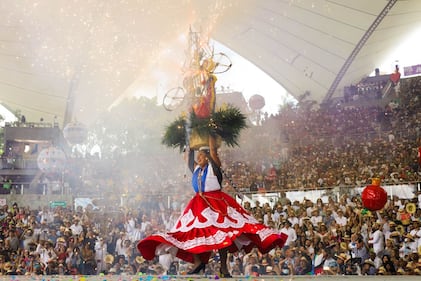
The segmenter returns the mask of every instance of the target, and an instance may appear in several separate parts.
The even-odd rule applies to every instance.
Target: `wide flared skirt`
[[[227,248],[231,253],[243,249],[249,253],[254,247],[258,248],[260,252],[265,253],[276,247],[283,247],[287,238],[287,235],[270,228],[259,222],[251,215],[229,195],[219,190],[218,191],[206,192],[201,194],[197,193],[190,201],[172,229],[166,233],[155,234],[145,238],[138,243],[137,248],[145,259],[151,260],[157,255],[166,253],[170,253],[185,261],[192,263],[194,262],[194,255],[198,255],[202,261],[206,263],[213,251],[224,248]]]

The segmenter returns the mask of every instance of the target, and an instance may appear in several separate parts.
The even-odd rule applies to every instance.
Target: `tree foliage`
[[[160,139],[165,127],[166,122],[174,116],[165,110],[162,106],[157,105],[156,99],[151,99],[144,97],[137,99],[127,99],[109,111],[103,113],[99,119],[89,128],[89,146],[98,145],[101,149],[102,157],[112,159],[127,155],[133,156],[146,155],[151,155],[162,150],[162,147]]]

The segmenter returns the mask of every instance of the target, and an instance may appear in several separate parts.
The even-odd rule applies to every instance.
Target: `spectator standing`
[[[81,224],[80,223],[80,219],[78,217],[74,217],[72,225],[71,224],[70,229],[73,235],[77,236],[81,234],[83,230],[83,228]]]
[[[352,258],[357,259],[358,259],[358,261],[361,268],[362,263],[369,258],[368,249],[364,242],[363,237],[360,235],[358,235],[355,246],[351,249]]]
[[[323,223],[328,227],[326,228],[330,228],[333,222],[335,222],[335,219],[331,209],[327,209],[324,217],[323,218]]]
[[[414,238],[411,234],[406,234],[403,242],[399,250],[399,254],[400,258],[407,258],[410,254],[418,252],[417,251],[417,245]]]
[[[401,74],[399,70],[399,66],[397,65],[395,65],[395,69],[393,73],[391,74],[389,79],[392,84],[392,87],[395,87],[396,91],[399,92],[399,87]]]
[[[412,229],[410,230],[409,234],[413,236],[411,237],[414,237],[414,241],[417,249],[421,246],[421,232],[420,221],[415,220],[411,222]]]
[[[299,225],[299,219],[296,215],[296,213],[292,207],[289,207],[288,211],[287,212],[288,216],[287,219],[290,223],[290,226]]]
[[[9,251],[13,252],[17,252],[19,248],[20,243],[19,239],[16,234],[16,229],[13,227],[8,229],[8,237],[4,240],[5,242],[5,244]]]
[[[126,237],[126,233],[122,231],[120,231],[119,236],[115,243],[115,255],[118,256],[125,256],[126,254],[127,248],[124,243],[125,240],[129,240]]]
[[[285,243],[286,246],[288,246],[292,243],[294,243],[297,239],[297,235],[295,229],[291,227],[291,222],[287,220],[286,220],[284,224],[284,227],[279,231],[282,233],[284,233],[289,236],[288,237]]]
[[[82,262],[81,267],[81,274],[88,275],[92,275],[96,273],[95,269],[96,267],[96,263],[95,254],[90,244],[90,242],[87,242],[82,246],[81,253]]]
[[[295,258],[295,253],[294,249],[290,248],[291,247],[286,247],[285,251],[285,255],[284,258],[279,261],[279,267],[281,271],[280,274],[283,275],[293,275],[294,273],[295,263],[294,256]]]
[[[376,255],[380,255],[384,250],[385,246],[384,234],[383,234],[381,225],[377,223],[374,223],[372,229],[373,233],[372,231],[369,235],[368,245],[372,245],[373,250]]]
[[[57,256],[54,250],[52,241],[43,241],[45,242],[39,244],[39,248],[37,250],[40,256],[40,260],[44,266],[46,266],[50,263],[48,262],[56,262],[57,260]]]
[[[311,211],[311,215],[310,220],[313,225],[314,226],[318,226],[321,222],[322,224],[323,218],[320,214],[320,213],[319,209],[315,208]]]
[[[335,216],[335,220],[337,224],[338,225],[342,227],[346,226],[348,222],[348,218],[344,216],[344,214],[342,210],[343,209],[338,209]]]
[[[95,245],[95,256],[97,267],[97,274],[103,273],[106,272],[107,266],[106,268],[105,257],[108,255],[107,250],[107,246],[103,238],[101,237],[99,237],[96,242]]]

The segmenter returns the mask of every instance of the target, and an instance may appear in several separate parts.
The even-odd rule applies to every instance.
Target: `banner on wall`
[[[408,66],[404,67],[404,76],[421,75],[421,64],[416,65]]]
[[[338,189],[335,188],[330,190],[329,189],[297,191],[286,191],[285,193],[287,198],[292,202],[297,201],[302,202],[306,199],[316,202],[316,200],[320,198],[324,203],[328,202],[329,197],[333,197],[336,202],[341,195]],[[381,186],[385,189],[387,193],[389,198],[396,196],[401,199],[411,199],[415,196],[417,188],[417,184],[403,184],[399,185],[393,185]],[[281,197],[280,192],[274,192],[270,193],[264,193],[252,194],[250,198],[243,194],[243,200],[237,200],[238,202],[245,201],[250,202],[251,206],[255,206],[255,201],[259,201],[260,205],[267,203],[272,207],[277,201]],[[352,196],[360,196],[365,186],[360,187],[350,187],[348,193]]]

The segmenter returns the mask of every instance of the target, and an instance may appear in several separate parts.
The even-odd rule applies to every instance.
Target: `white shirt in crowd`
[[[348,221],[348,218],[344,216],[343,215],[340,211],[338,214],[334,216],[335,218],[336,223],[341,226],[346,226]]]
[[[371,244],[373,245],[373,249],[376,254],[376,255],[380,255],[381,253],[384,249],[384,235],[383,233],[379,228],[372,233],[370,235],[369,244]]]
[[[296,241],[297,237],[295,229],[289,226],[285,226],[280,230],[282,234],[283,233],[284,233],[288,235],[288,237],[285,243],[286,246],[289,246],[291,242],[292,242]]]
[[[99,238],[95,243],[95,258],[97,262],[97,273],[100,273],[106,269],[105,257],[108,253],[107,252],[107,245],[102,238]]]
[[[312,216],[310,219],[311,223],[315,226],[318,226],[319,224],[320,222],[321,224],[323,219],[322,216],[318,215],[315,216]]]
[[[289,217],[288,219],[292,226],[296,225],[294,224],[299,224],[299,220],[298,218],[294,216],[295,217]]]
[[[70,227],[71,230],[73,235],[80,235],[82,233],[83,229],[82,225],[78,222],[80,221],[75,221]]]
[[[416,228],[418,229],[412,229],[410,232],[410,236],[411,234],[414,238],[414,242],[417,246],[416,247],[418,250],[421,246],[421,228],[419,227]]]

